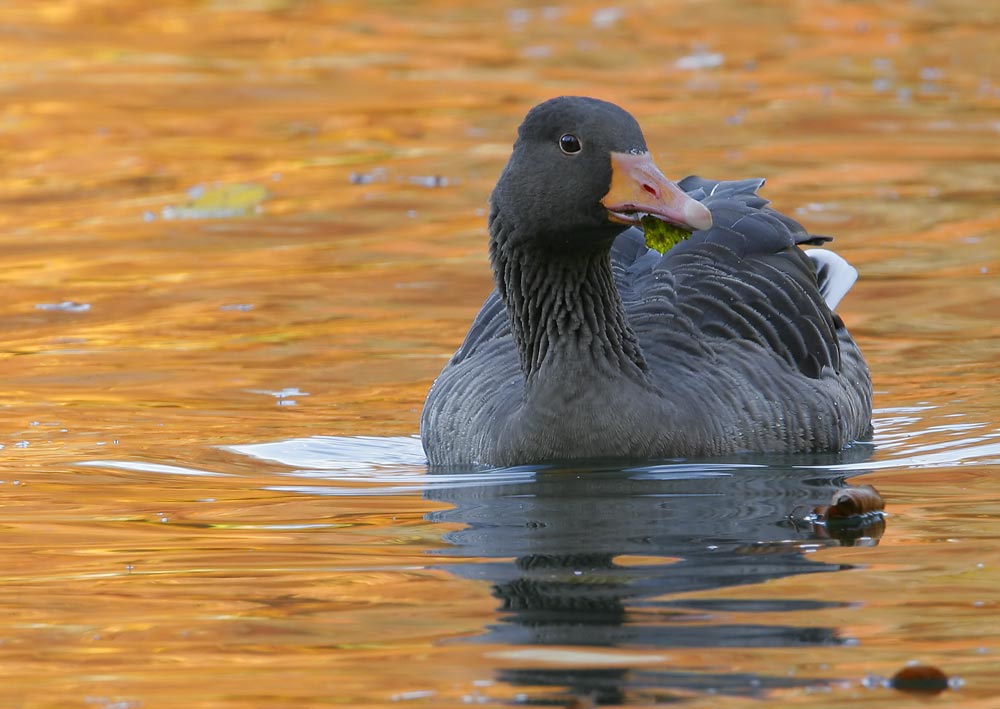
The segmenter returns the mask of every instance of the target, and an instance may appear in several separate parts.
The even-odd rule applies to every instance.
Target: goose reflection
[[[677,464],[627,469],[540,469],[533,479],[482,486],[443,487],[426,492],[428,497],[454,506],[431,515],[434,521],[461,523],[464,528],[444,535],[450,546],[439,553],[478,559],[444,566],[446,570],[462,577],[489,582],[499,603],[499,620],[473,641],[524,648],[548,647],[645,651],[674,648],[745,647],[807,647],[848,643],[836,628],[803,625],[801,612],[840,605],[823,600],[763,599],[758,591],[745,600],[700,598],[698,592],[754,584],[799,574],[832,573],[849,567],[816,560],[809,552],[829,544],[876,543],[881,531],[881,516],[868,528],[852,525],[830,530],[794,521],[848,485],[842,472],[817,466],[866,460],[872,448],[863,444],[837,456],[785,459],[743,459],[711,464]],[[551,668],[543,665],[503,671],[500,680],[514,685],[558,688],[573,695],[592,695],[600,705],[621,704],[627,694],[662,694],[663,690],[699,690],[751,695],[771,688],[820,684],[821,680],[624,668]],[[713,623],[717,613],[784,613],[789,623]],[[531,698],[531,703],[557,700],[554,696]]]

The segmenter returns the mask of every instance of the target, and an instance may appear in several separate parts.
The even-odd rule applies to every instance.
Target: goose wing
[[[819,378],[827,368],[840,371],[841,355],[837,332],[844,326],[825,301],[824,292],[838,300],[846,290],[844,269],[828,258],[820,264],[799,247],[822,244],[831,238],[808,233],[798,222],[768,207],[768,201],[757,195],[762,179],[721,182],[690,176],[679,183],[682,188],[711,208],[714,224],[710,229],[698,232],[663,255],[645,248],[641,233],[636,228],[618,238],[613,254],[613,263],[629,316],[646,352],[655,358],[657,350],[688,349],[704,353],[716,340],[746,340],[767,349],[809,378]],[[817,277],[817,265],[821,266],[822,279]],[[664,319],[671,320],[670,328],[664,328]],[[837,284],[827,286],[836,275]]]

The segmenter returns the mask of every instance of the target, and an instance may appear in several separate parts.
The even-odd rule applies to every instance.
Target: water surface
[[[912,660],[937,666],[956,680],[945,701],[987,706],[1000,691],[996,472],[1000,463],[1000,280],[1000,81],[994,48],[1000,13],[991,3],[700,2],[470,6],[453,2],[12,3],[0,7],[0,239],[3,250],[0,424],[3,545],[0,590],[0,694],[6,707],[228,707],[561,704],[585,695],[602,705],[926,704],[880,683]],[[869,358],[876,387],[876,441],[831,458],[669,462],[617,470],[528,468],[460,475],[428,472],[414,439],[422,398],[491,287],[485,247],[485,202],[527,107],[557,94],[591,94],[623,104],[640,119],[657,162],[670,176],[767,177],[766,196],[834,244],[863,274],[840,311]],[[885,524],[844,531],[812,525],[802,517],[847,485],[874,484],[887,501]]]

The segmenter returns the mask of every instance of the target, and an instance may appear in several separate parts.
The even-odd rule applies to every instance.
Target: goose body
[[[512,156],[490,200],[490,254],[497,288],[489,295],[462,344],[431,387],[421,417],[421,439],[431,465],[509,465],[593,459],[630,461],[754,452],[832,452],[870,434],[872,385],[863,356],[834,309],[857,273],[833,252],[800,248],[828,241],[774,210],[757,193],[764,180],[719,182],[693,177],[671,184],[653,165],[635,119],[618,107],[595,99],[562,96],[535,107],[522,124]],[[646,248],[641,230],[628,226],[645,213],[695,230],[692,236],[663,254]]]

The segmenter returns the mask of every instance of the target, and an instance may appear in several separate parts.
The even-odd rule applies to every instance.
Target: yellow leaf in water
[[[218,185],[206,187],[202,193],[189,203],[190,208],[209,211],[214,210],[223,210],[235,212],[250,212],[266,198],[267,192],[263,186],[251,183]]]
[[[237,183],[235,184],[221,184],[199,185],[188,191],[189,201],[182,205],[165,207],[161,212],[163,219],[221,219],[248,216],[260,213],[262,203],[268,196],[266,188],[261,185],[250,183]]]

